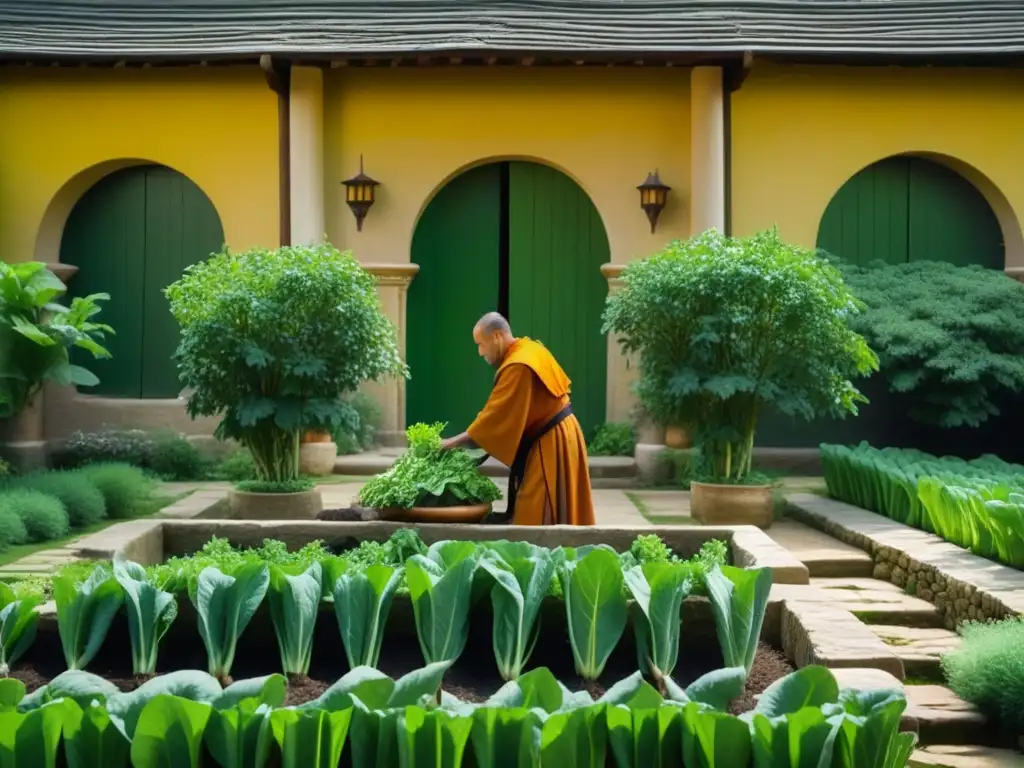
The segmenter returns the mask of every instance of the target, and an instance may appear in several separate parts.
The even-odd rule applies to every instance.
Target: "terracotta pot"
[[[308,442],[300,444],[299,451],[299,472],[303,475],[317,477],[332,475],[337,458],[337,444],[329,442]]]
[[[300,438],[300,444],[308,444],[327,443],[332,441],[332,437],[331,432],[310,430],[303,433],[303,434]]]
[[[394,522],[439,523],[481,523],[491,509],[491,504],[480,504],[468,506],[433,507],[415,507],[408,509],[388,509],[379,511],[379,519]]]
[[[667,447],[680,450],[692,448],[692,440],[687,428],[680,426],[668,426],[665,432],[665,443]]]
[[[704,525],[752,525],[762,528],[769,528],[773,521],[774,502],[773,489],[770,485],[748,486],[692,482],[690,499],[691,515]]]
[[[315,520],[323,508],[321,493],[316,490],[298,493],[252,493],[231,489],[229,496],[229,515],[232,519],[249,520]]]

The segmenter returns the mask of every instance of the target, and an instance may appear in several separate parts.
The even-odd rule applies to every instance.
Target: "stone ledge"
[[[732,536],[732,548],[734,564],[746,567],[771,567],[773,577],[773,584],[783,584],[806,585],[810,580],[808,567],[787,549],[777,543],[766,533],[755,526],[734,526]]]
[[[900,681],[906,678],[902,661],[865,625],[850,613],[827,602],[811,602],[798,598],[785,600],[782,608],[781,627],[782,651],[799,669],[812,663],[831,668],[873,668],[887,672]],[[813,586],[805,590],[815,590]]]
[[[334,474],[357,476],[370,476],[384,472],[393,465],[398,456],[382,452],[338,456],[334,466]],[[630,456],[623,457],[609,456],[593,456],[588,458],[591,479],[595,481],[622,480],[632,481],[637,475],[637,467],[635,459]],[[509,468],[491,457],[480,468],[484,474],[491,477],[508,477]]]
[[[210,489],[206,490],[198,490],[158,512],[159,517],[178,519],[198,519],[225,518],[229,515],[228,491],[221,489]]]
[[[792,494],[787,497],[790,516],[870,553],[875,560],[874,577],[890,582],[935,605],[943,616],[943,622],[947,629],[954,629],[960,622],[971,619],[987,619],[1024,614],[1024,572],[975,555],[934,535],[903,525],[884,516],[844,503],[810,494]]]
[[[115,524],[103,530],[80,539],[75,545],[80,556],[85,559],[110,560],[119,552],[129,559],[143,565],[148,565],[162,562],[164,558],[163,528],[166,521],[158,519],[143,519]]]

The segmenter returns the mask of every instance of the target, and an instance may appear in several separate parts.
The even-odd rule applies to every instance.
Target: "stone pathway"
[[[958,634],[945,628],[945,617],[934,604],[909,594],[899,586],[872,577],[875,562],[864,550],[844,543],[827,534],[791,519],[776,522],[767,532],[771,538],[788,549],[807,566],[812,576],[810,586],[799,596],[800,605],[793,605],[792,610],[813,612],[815,604],[839,607],[861,620],[863,626],[880,639],[901,664],[908,680],[905,688],[909,704],[904,716],[904,726],[916,730],[921,741],[912,761],[911,766],[946,766],[950,768],[1000,768],[1011,765],[1024,766],[1024,756],[1014,752],[973,745],[999,743],[999,736],[974,707],[937,682],[942,680],[940,660],[941,655],[959,646]],[[860,633],[852,625],[843,630],[833,627],[829,641],[835,643],[835,631],[851,636]],[[931,680],[937,684],[919,684]]]

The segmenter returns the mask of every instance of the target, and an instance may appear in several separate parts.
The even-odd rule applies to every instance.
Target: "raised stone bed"
[[[962,621],[973,619],[996,619],[1011,615],[1024,614],[1024,572],[975,555],[934,535],[903,525],[888,518],[848,504],[810,494],[794,494],[787,497],[790,516],[827,533],[870,554],[874,561],[873,575],[877,579],[887,581],[932,604],[940,611],[943,626],[952,630]]]

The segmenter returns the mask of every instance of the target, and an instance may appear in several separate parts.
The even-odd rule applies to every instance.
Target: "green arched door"
[[[448,421],[450,434],[465,429],[483,405],[493,380],[493,372],[479,356],[470,336],[474,322],[485,312],[498,309],[508,317],[517,335],[534,337],[548,346],[573,380],[573,408],[587,434],[605,418],[607,351],[606,337],[600,333],[601,312],[608,289],[599,267],[609,261],[609,245],[601,219],[588,196],[573,181],[559,171],[535,163],[513,162],[484,165],[457,176],[436,195],[421,217],[413,237],[412,260],[421,267],[409,290],[406,349],[411,378],[407,385],[407,422]]]
[[[73,209],[63,231],[61,261],[80,268],[69,284],[73,297],[102,292],[111,294],[99,318],[113,327],[117,334],[107,340],[112,359],[85,363],[101,380],[90,394],[130,398],[175,398],[182,388],[173,356],[180,334],[162,290],[180,277],[186,267],[204,259],[224,245],[223,230],[215,208],[203,192],[185,176],[163,166],[136,166],[109,174],[87,191]]]

